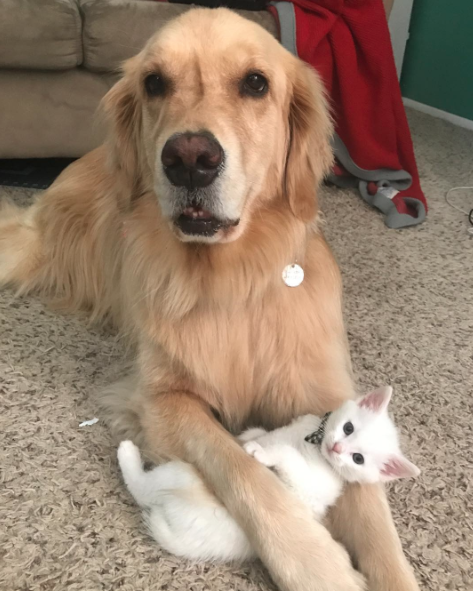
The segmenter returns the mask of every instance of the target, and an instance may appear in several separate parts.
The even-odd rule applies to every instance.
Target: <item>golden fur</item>
[[[21,293],[34,290],[56,304],[73,311],[86,309],[94,321],[112,320],[137,345],[137,362],[132,374],[103,396],[111,422],[119,434],[134,437],[153,459],[178,457],[193,464],[245,529],[279,587],[289,591],[353,591],[365,588],[362,580],[350,564],[346,554],[322,525],[315,523],[272,473],[245,454],[226,429],[236,432],[249,425],[279,426],[298,414],[329,411],[353,393],[349,354],[343,325],[340,275],[321,233],[315,190],[331,165],[331,123],[320,82],[314,72],[284,50],[268,33],[227,10],[195,9],[176,20],[150,41],[142,52],[125,65],[123,77],[107,95],[103,104],[110,121],[111,134],[107,143],[70,166],[27,212],[6,204],[0,212],[0,283],[13,285]],[[219,232],[212,244],[186,242],[164,213],[169,205],[157,162],[164,141],[176,131],[208,129],[224,143],[231,157],[224,205],[239,208],[240,225]],[[347,489],[330,523],[335,536],[344,542],[374,591],[414,591],[418,588],[402,552],[381,488],[352,486]],[[242,100],[237,91],[238,81],[249,67],[263,69],[272,82],[269,95],[263,100]],[[151,101],[143,93],[143,76],[158,69],[174,82],[174,96]],[[296,261],[305,269],[305,281],[297,288],[286,287],[281,278],[283,267]]]

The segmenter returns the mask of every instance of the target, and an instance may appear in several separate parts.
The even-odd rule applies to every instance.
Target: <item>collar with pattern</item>
[[[305,437],[305,441],[316,445],[320,447],[324,438],[326,425],[331,414],[331,412],[327,412],[323,417],[319,426],[317,430],[310,434]]]

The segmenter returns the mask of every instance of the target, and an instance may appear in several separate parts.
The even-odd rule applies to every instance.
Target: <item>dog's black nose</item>
[[[200,187],[205,187],[211,184],[216,177],[223,160],[223,150],[219,143],[211,134],[206,132],[196,133],[188,132],[172,136],[166,143],[162,151],[161,158],[165,173],[172,184],[176,186],[183,186],[191,190]]]

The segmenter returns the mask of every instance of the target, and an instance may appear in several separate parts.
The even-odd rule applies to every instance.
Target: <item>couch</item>
[[[0,0],[0,159],[66,157],[72,158],[81,156],[101,143],[104,137],[104,126],[97,112],[100,100],[118,78],[120,63],[137,53],[158,29],[190,7],[185,5],[147,0]],[[277,24],[268,11],[238,11],[248,18],[257,22],[274,35],[278,34]],[[393,0],[383,0],[388,14]]]
[[[155,32],[170,20],[189,8],[189,6],[148,0],[0,0],[0,158],[79,157],[101,143],[104,136],[104,127],[97,110],[101,99],[118,77],[121,63],[138,52]],[[277,24],[268,12],[247,12],[241,11],[243,15],[257,22],[277,36]]]

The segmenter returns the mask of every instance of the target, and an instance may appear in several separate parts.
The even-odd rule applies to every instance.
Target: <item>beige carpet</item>
[[[389,383],[396,387],[393,409],[404,434],[408,453],[422,469],[421,478],[391,487],[392,507],[406,551],[424,590],[472,590],[473,534],[472,461],[473,451],[473,238],[468,237],[466,218],[443,202],[445,190],[455,185],[472,185],[473,134],[420,114],[410,114],[423,185],[431,206],[428,222],[417,228],[400,231],[387,230],[380,216],[352,193],[328,188],[323,197],[328,236],[341,265],[345,282],[348,327],[357,375],[363,387]],[[0,294],[0,438],[1,442],[0,535],[0,590],[5,591],[73,591],[126,590],[253,591],[273,588],[259,565],[239,567],[196,566],[164,554],[146,535],[138,513],[120,481],[111,438],[102,420],[94,426],[79,428],[79,422],[96,416],[93,393],[122,352],[112,336],[88,330],[78,318],[57,317],[33,299],[12,302],[11,293]],[[22,200],[32,195],[26,191],[0,190]],[[473,206],[473,194],[456,196],[456,201]]]

